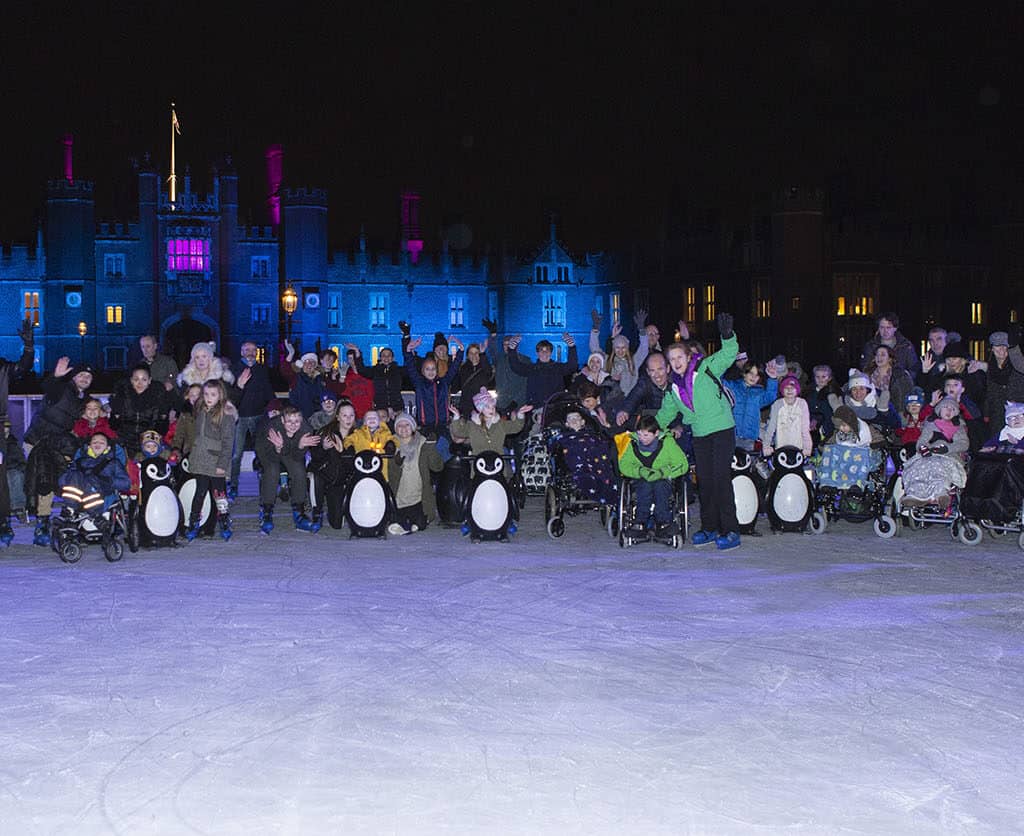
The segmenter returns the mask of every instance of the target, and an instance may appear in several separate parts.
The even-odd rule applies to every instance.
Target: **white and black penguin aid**
[[[384,477],[383,468],[384,457],[381,453],[371,450],[364,450],[356,455],[345,502],[345,517],[348,521],[351,537],[385,537],[387,527],[394,517],[395,503],[390,487]]]
[[[754,535],[758,517],[762,509],[765,492],[765,483],[755,464],[754,455],[738,446],[734,451],[732,462],[732,485],[739,532],[745,535]]]
[[[800,449],[789,445],[775,450],[773,457],[773,471],[768,481],[767,512],[772,531],[797,532],[805,531],[815,510],[815,496],[813,483],[805,471],[806,461]]]
[[[179,498],[172,485],[172,466],[165,460],[157,456],[139,462],[140,480],[140,502],[131,524],[137,526],[137,541],[145,547],[174,545],[179,531],[184,522],[184,516]],[[194,494],[194,478],[192,482]]]
[[[490,540],[507,541],[510,533],[514,533],[515,506],[505,475],[506,464],[502,455],[493,451],[485,451],[472,458],[472,481],[467,504],[468,510],[467,526],[472,541]]]

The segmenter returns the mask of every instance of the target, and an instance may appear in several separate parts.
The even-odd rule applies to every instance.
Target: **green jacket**
[[[472,453],[476,455],[486,451],[492,451],[499,454],[503,454],[506,437],[516,434],[522,429],[524,422],[522,418],[507,419],[503,418],[488,427],[471,419],[459,418],[451,422],[449,429],[453,437],[468,439]]]
[[[718,380],[734,362],[738,352],[738,342],[735,336],[723,340],[721,349],[700,362],[697,368],[693,388],[694,409],[690,409],[682,403],[677,390],[677,384],[673,383],[666,392],[656,419],[662,428],[667,428],[678,414],[686,425],[690,425],[694,436],[701,437],[723,430],[735,427],[731,404],[716,382],[704,369],[709,369]]]
[[[625,447],[620,455],[619,464],[620,473],[627,478],[655,481],[677,478],[688,472],[688,460],[670,433],[666,433],[659,436],[661,444],[658,450],[653,453],[645,453],[639,450],[636,433],[630,433],[630,441]]]

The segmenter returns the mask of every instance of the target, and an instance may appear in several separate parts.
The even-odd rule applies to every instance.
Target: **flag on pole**
[[[174,109],[172,106],[172,126],[175,132],[179,135],[181,134],[180,126]]]

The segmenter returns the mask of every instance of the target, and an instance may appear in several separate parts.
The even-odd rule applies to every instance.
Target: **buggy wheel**
[[[123,558],[124,547],[120,540],[113,539],[103,547],[104,555],[108,562],[118,562]]]
[[[625,549],[632,545],[632,540],[625,535],[625,528],[621,525],[618,535],[619,547]]]
[[[59,554],[62,561],[69,564],[77,563],[82,558],[82,549],[80,544],[74,541],[67,541],[61,547]]]
[[[671,548],[678,550],[682,550],[686,542],[685,536],[678,534],[674,535],[671,541]]]
[[[615,509],[607,508],[606,530],[608,535],[612,538],[617,537],[620,529],[618,516]]]
[[[545,493],[545,519],[548,523],[553,519],[559,516],[559,506],[557,494],[553,486],[547,486]]]
[[[896,536],[898,529],[895,519],[887,514],[884,514],[874,520],[873,526],[876,535],[884,539],[890,539]]]
[[[552,517],[547,524],[547,531],[550,537],[554,539],[562,537],[565,532],[565,525],[564,520],[560,517]]]
[[[983,531],[979,525],[972,521],[966,521],[960,526],[959,535],[960,542],[966,545],[977,545],[983,540]]]
[[[1006,536],[1009,533],[1004,529],[994,528],[988,527],[995,524],[990,520],[986,520],[982,522],[988,525],[983,525],[989,536],[994,539],[1000,539]]]
[[[141,536],[139,516],[140,512],[137,502],[130,505],[126,515],[126,522],[127,530],[126,537],[129,550],[133,554],[139,551]]]
[[[809,525],[810,531],[814,534],[819,535],[825,532],[828,524],[826,515],[821,511],[815,511],[810,518]]]
[[[512,482],[512,495],[515,503],[521,511],[525,506],[527,498],[527,489],[521,473],[517,471],[514,476]]]

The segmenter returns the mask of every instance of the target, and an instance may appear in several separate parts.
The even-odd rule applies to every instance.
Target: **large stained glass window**
[[[191,272],[202,272],[210,269],[210,243],[208,239],[183,238],[175,238],[167,240],[167,267],[168,271]]]

